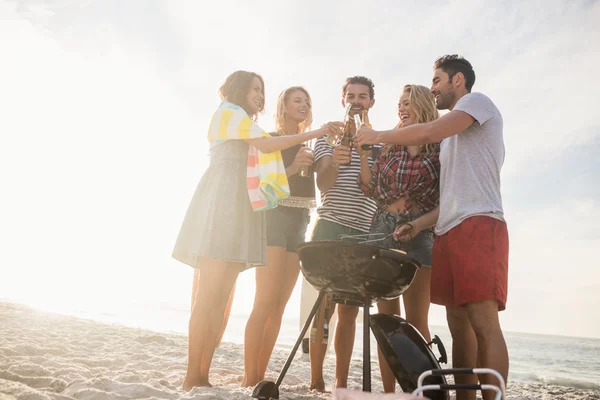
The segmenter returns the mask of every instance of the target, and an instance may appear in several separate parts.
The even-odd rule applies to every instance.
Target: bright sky
[[[473,63],[477,76],[474,90],[487,94],[504,114],[506,157],[502,178],[504,202],[511,240],[509,301],[501,320],[506,330],[600,337],[600,264],[596,255],[600,245],[600,125],[597,119],[599,84],[600,2],[575,0],[534,2],[434,1],[346,1],[338,3],[315,0],[294,3],[279,1],[178,2],[45,0],[15,1],[0,0],[0,161],[2,189],[0,213],[0,298],[28,299],[48,303],[74,303],[100,307],[121,302],[189,303],[192,270],[169,257],[190,198],[207,162],[206,128],[219,101],[217,90],[227,75],[237,69],[256,71],[265,78],[267,107],[258,124],[271,130],[277,94],[290,85],[304,85],[313,97],[315,125],[342,118],[341,87],[346,76],[365,75],[375,81],[376,103],[370,117],[375,128],[389,128],[396,123],[396,103],[404,83],[430,84],[433,60],[446,53],[460,53]],[[254,294],[253,271],[240,277],[234,312],[248,313]],[[442,308],[432,308],[431,324],[446,324]],[[288,307],[294,313],[299,303],[297,291]]]

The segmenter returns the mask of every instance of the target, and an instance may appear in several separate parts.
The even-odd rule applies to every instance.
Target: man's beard
[[[453,97],[454,97],[452,93],[442,94],[441,92],[439,95],[439,101],[436,100],[436,108],[439,110],[444,110],[449,109],[450,104],[452,103]]]

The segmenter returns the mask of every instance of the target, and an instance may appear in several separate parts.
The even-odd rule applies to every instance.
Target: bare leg
[[[226,306],[223,322],[219,336],[217,344],[217,347],[220,346],[222,339],[228,323],[236,289],[236,283],[234,283],[229,296],[228,302]]]
[[[428,325],[428,316],[430,305],[430,290],[431,268],[422,268],[417,273],[412,283],[402,296],[406,314],[406,320],[418,330],[423,336],[427,342],[431,342],[431,337]]]
[[[385,394],[386,393],[391,393],[395,392],[396,379],[390,367],[381,350],[378,345],[378,356],[381,376]],[[378,312],[382,313],[400,315],[400,305],[399,298],[391,300],[380,300],[377,302]]]
[[[221,345],[220,344],[228,322],[233,301],[235,292],[235,284],[232,288],[226,308],[222,327],[218,341],[217,346]],[[198,291],[199,285],[199,271],[196,269],[194,269],[193,286],[192,290],[191,309],[193,309]]]
[[[231,290],[241,269],[239,264],[205,258],[201,262],[199,285],[195,302],[192,311],[189,325],[188,366],[182,389],[190,391],[194,386],[210,386],[209,379],[209,369],[224,319],[224,313]]]
[[[318,296],[318,291],[311,286],[306,280],[307,279],[301,278],[301,289],[300,310],[299,329],[302,329],[304,323],[307,319],[312,307]],[[308,329],[305,335],[305,339],[310,339],[311,329]]]
[[[490,368],[495,370],[500,373],[506,382],[509,368],[509,359],[506,345],[500,325],[498,317],[498,304],[496,300],[486,300],[467,304],[466,310],[477,340],[477,366],[483,368]],[[483,375],[479,377],[482,384],[488,384],[499,385],[497,379],[491,375]],[[483,400],[490,400],[495,398],[495,391],[486,391],[483,395]]]
[[[193,284],[191,302],[191,310],[193,310],[193,309],[198,291],[199,285],[199,270],[194,268]]]
[[[316,332],[311,332],[309,357],[310,361],[311,379],[310,389],[320,392],[325,392],[325,385],[323,375],[323,366],[324,360],[327,350],[327,343],[323,343],[324,337],[324,325],[326,321],[328,324],[333,312],[335,305],[329,296],[325,296],[313,322],[313,327],[316,327]]]
[[[282,278],[279,284],[279,295],[275,303],[275,308],[270,316],[264,331],[260,353],[258,361],[258,369],[259,381],[264,379],[269,360],[276,343],[279,333],[282,321],[282,317],[293,290],[297,282],[300,269],[299,259],[297,254],[293,252],[286,252],[285,263],[282,273]]]
[[[336,375],[335,388],[346,388],[350,363],[354,344],[356,325],[356,319],[358,314],[359,308],[355,306],[350,306],[338,304],[338,325],[336,330],[334,346],[336,355]]]
[[[477,340],[469,319],[466,307],[446,307],[447,319],[452,338],[452,364],[453,368],[475,368],[477,363]],[[455,380],[457,384],[477,384],[477,377],[472,375],[456,375]],[[476,400],[476,393],[473,391],[457,391],[457,400]]]
[[[286,249],[282,247],[269,246],[267,249],[267,266],[256,268],[256,291],[253,309],[247,323],[245,331],[244,352],[244,363],[245,371],[244,378],[242,382],[242,387],[255,386],[259,381],[259,376],[258,363],[265,327],[270,316],[276,307],[276,303],[279,296],[280,283],[283,277],[283,268],[285,264]]]

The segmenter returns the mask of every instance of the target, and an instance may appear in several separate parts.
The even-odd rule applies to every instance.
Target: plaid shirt
[[[388,151],[387,146],[383,148],[371,170],[372,180],[366,185],[362,184],[360,174],[357,181],[365,195],[374,199],[377,203],[378,211],[384,210],[391,204],[402,197],[406,197],[403,213],[409,214],[413,203],[423,213],[428,212],[439,204],[440,191],[439,186],[440,170],[439,145],[433,155],[419,154],[413,158],[405,146],[396,145]]]

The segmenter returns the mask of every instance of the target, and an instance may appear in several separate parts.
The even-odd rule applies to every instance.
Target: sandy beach
[[[84,400],[107,399],[250,399],[251,389],[239,387],[243,371],[243,349],[241,345],[225,343],[216,351],[211,374],[212,388],[197,388],[187,394],[180,390],[186,366],[187,337],[180,335],[171,335],[43,312],[18,304],[0,302],[0,399],[55,400],[80,399]],[[600,399],[600,391],[518,382],[509,382],[508,399]],[[308,357],[299,353],[294,361],[281,389],[281,399],[328,399],[332,396],[308,391],[309,373]],[[276,378],[287,357],[286,352],[276,350],[271,361],[268,377]],[[350,374],[351,385],[358,390],[361,386],[361,362],[353,359]],[[332,383],[334,367],[332,360],[328,359],[325,366],[326,379]],[[373,391],[381,391],[382,387],[376,371],[377,366],[373,365]]]

